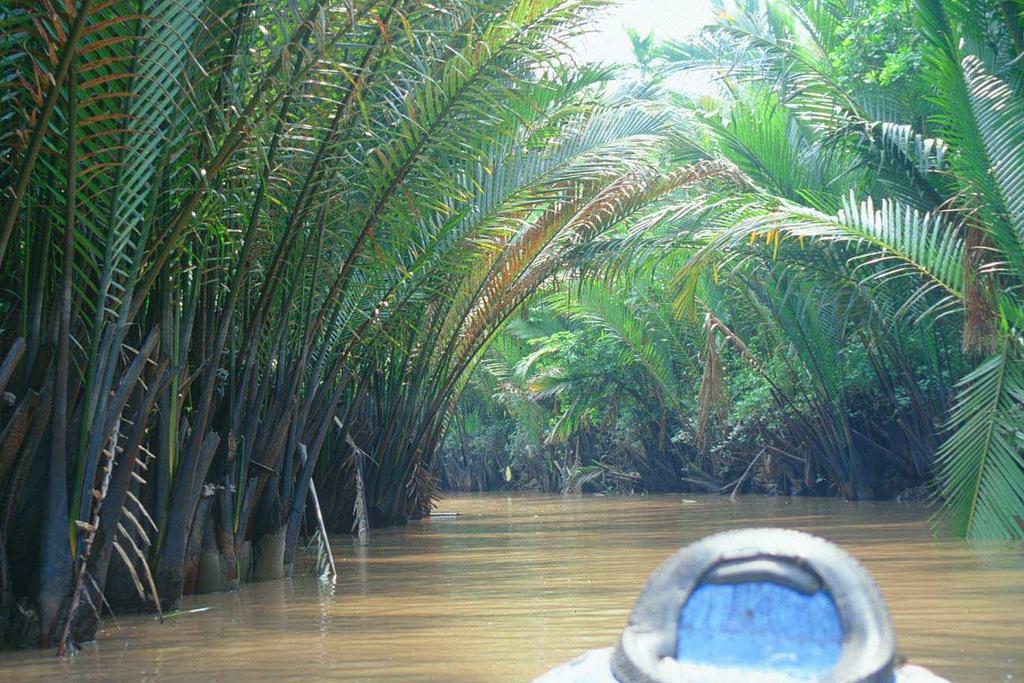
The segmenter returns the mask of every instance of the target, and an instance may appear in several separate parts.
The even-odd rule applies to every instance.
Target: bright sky
[[[620,0],[612,6],[603,11],[593,23],[592,31],[574,41],[575,52],[582,62],[595,62],[629,64],[635,63],[632,48],[626,32],[626,28],[633,28],[643,35],[653,32],[658,40],[687,37],[714,19],[712,0]],[[710,86],[704,74],[687,74],[681,78],[673,78],[672,87],[693,92],[707,92]]]
[[[711,0],[621,0],[605,11],[594,23],[594,31],[579,40],[579,55],[586,61],[596,61],[622,63],[633,63],[633,54],[626,32],[627,27],[635,29],[642,35],[652,32],[660,39],[681,38],[691,34],[714,18]]]

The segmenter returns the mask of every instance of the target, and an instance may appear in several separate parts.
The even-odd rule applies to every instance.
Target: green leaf
[[[954,406],[950,415],[951,435],[939,451],[939,492],[945,500],[945,508],[940,515],[957,533],[978,538],[1003,538],[1019,540],[1024,538],[1024,438],[1020,426],[1024,421],[1024,357],[1019,341],[1007,341],[999,351],[983,361],[979,366],[960,381]]]

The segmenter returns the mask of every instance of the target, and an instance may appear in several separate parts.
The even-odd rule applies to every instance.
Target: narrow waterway
[[[873,502],[849,503],[827,499],[737,498],[682,496],[558,498],[553,496],[447,496],[438,509],[462,513],[458,519],[425,521],[374,533],[371,548],[355,548],[347,537],[334,539],[341,577],[333,586],[308,578],[245,586],[239,593],[192,596],[185,608],[208,610],[174,616],[161,624],[147,615],[106,620],[97,642],[66,663],[49,652],[0,653],[0,681],[367,681],[424,681],[473,682],[528,681],[551,666],[590,648],[612,645],[646,576],[676,547],[716,531],[745,526],[786,526],[825,535],[861,559],[875,576],[890,606],[902,654],[959,683],[1024,679],[1024,548],[1005,544],[974,544],[932,538],[924,506]]]

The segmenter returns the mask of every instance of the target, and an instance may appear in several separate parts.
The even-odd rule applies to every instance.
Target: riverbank
[[[888,600],[896,627],[900,653],[959,683],[986,683],[1024,674],[1018,646],[1024,636],[1018,616],[1024,612],[1024,573],[1019,548],[1003,544],[970,545],[956,539],[933,539],[928,523],[929,509],[920,503],[848,502],[833,499],[744,496],[571,496],[486,494],[446,496],[438,510],[463,513],[457,519],[413,522],[403,527],[375,531],[369,548],[358,548],[342,535],[333,539],[341,576],[333,586],[308,578],[244,585],[239,592],[187,597],[185,609],[209,608],[158,622],[146,615],[103,620],[99,641],[65,664],[44,650],[0,655],[0,680],[26,681],[171,680],[189,682],[244,679],[247,683],[314,679],[366,681],[525,681],[587,649],[612,644],[649,572],[677,546],[721,529],[752,525],[787,526],[823,534],[856,555],[873,573]]]

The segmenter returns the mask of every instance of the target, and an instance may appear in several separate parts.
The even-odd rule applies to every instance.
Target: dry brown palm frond
[[[359,544],[364,546],[369,544],[369,532],[368,507],[366,503],[365,486],[363,474],[366,454],[355,442],[347,431],[344,438],[351,451],[351,455],[355,471],[355,477],[356,493],[353,505],[353,515],[354,519],[353,528],[357,533]]]
[[[131,559],[116,538],[111,544],[121,558],[132,579],[134,585],[138,594],[144,599],[145,593],[145,588]]]
[[[103,461],[101,465],[102,478],[99,487],[92,490],[93,499],[91,520],[88,524],[76,519],[76,526],[86,533],[78,540],[80,549],[77,572],[69,609],[69,616],[65,621],[64,627],[58,647],[58,655],[64,655],[70,647],[74,646],[71,640],[71,631],[73,623],[73,617],[88,589],[86,581],[88,570],[88,562],[95,540],[103,503],[109,489],[120,432],[120,418],[115,423],[115,430],[109,438],[107,447],[102,451]],[[86,597],[91,605],[91,598]]]
[[[699,416],[696,431],[696,443],[698,448],[703,451],[706,446],[706,439],[707,431],[712,419],[721,419],[725,404],[725,395],[723,385],[724,373],[716,333],[716,326],[713,321],[713,316],[708,312],[705,322],[706,341],[704,356],[704,368],[698,397],[699,409]]]
[[[126,494],[127,499],[133,502],[143,518],[154,532],[159,532],[157,525],[144,506],[134,493],[129,490]]]
[[[413,464],[412,473],[406,485],[411,514],[415,517],[428,517],[434,502],[440,498],[438,491],[438,477],[430,473],[427,468],[423,466],[420,452],[416,451]]]
[[[117,528],[121,536],[128,542],[136,557],[144,575],[159,617],[162,619],[162,613],[159,596],[156,588],[154,579],[145,554],[121,523],[119,521]],[[145,590],[141,590],[139,594],[141,599],[145,602],[146,598]],[[138,575],[133,569],[130,569],[135,576]],[[137,582],[137,587],[142,583]]]
[[[964,253],[964,321],[962,347],[965,353],[992,354],[1000,341],[996,328],[997,318],[993,293],[993,274],[986,271],[986,254],[991,250],[991,241],[980,226],[967,225],[965,230]]]

